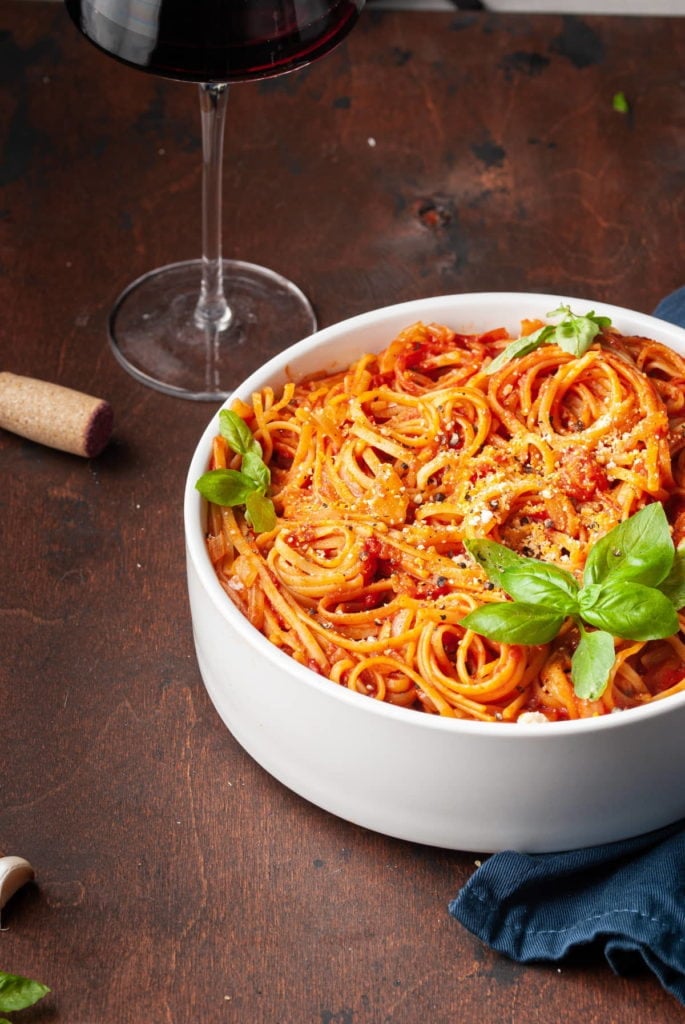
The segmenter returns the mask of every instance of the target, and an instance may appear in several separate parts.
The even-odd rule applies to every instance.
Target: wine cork
[[[98,455],[109,441],[113,424],[113,410],[107,401],[50,382],[16,375],[8,372],[0,372],[0,427],[41,444],[88,458]]]
[[[24,885],[35,878],[35,872],[31,865],[26,859],[15,856],[0,857],[0,908],[1,910],[11,897]]]

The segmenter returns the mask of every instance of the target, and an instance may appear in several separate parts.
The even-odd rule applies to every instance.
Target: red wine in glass
[[[268,77],[290,71],[321,57],[338,43],[355,22],[361,5],[353,0],[225,0],[220,3],[201,0],[66,0],[66,8],[83,34],[106,53],[126,63],[160,76],[196,82],[233,82]]]
[[[217,400],[229,394],[237,384],[233,370],[236,346],[250,345],[257,337],[277,337],[280,349],[316,330],[315,316],[308,300],[295,284],[269,269],[246,262],[221,258],[221,177],[225,115],[229,84],[282,75],[322,57],[342,40],[355,23],[365,0],[65,0],[66,8],[81,33],[101,51],[127,65],[166,78],[198,83],[203,134],[202,258],[173,264],[151,271],[128,286],[117,301],[109,319],[109,339],[117,359],[137,379],[164,392],[187,398]]]

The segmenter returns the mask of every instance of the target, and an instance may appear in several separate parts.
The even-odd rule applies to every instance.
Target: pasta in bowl
[[[189,470],[185,509],[190,599],[198,661],[207,688],[224,722],[253,757],[287,786],[333,813],[392,836],[454,848],[551,850],[586,845],[648,830],[685,813],[682,791],[685,658],[679,634],[681,507],[684,332],[639,313],[557,296],[484,294],[425,299],[366,314],[320,332],[277,357],[246,381],[207,428]]]

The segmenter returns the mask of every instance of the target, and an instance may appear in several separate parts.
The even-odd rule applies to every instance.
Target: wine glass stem
[[[225,117],[228,97],[228,86],[224,83],[202,83],[199,87],[202,133],[203,162],[202,179],[202,272],[200,296],[195,311],[194,318],[197,326],[212,328],[216,331],[223,330],[229,325],[232,315],[224,294],[221,239],[222,235],[222,170]]]

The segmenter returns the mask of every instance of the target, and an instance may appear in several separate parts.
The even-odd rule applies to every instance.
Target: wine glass
[[[315,315],[307,298],[294,283],[268,269],[251,263],[222,259],[221,236],[222,161],[224,129],[229,84],[280,75],[305,65],[329,52],[353,27],[365,0],[65,0],[66,8],[81,33],[98,48],[123,63],[163,77],[199,84],[203,152],[202,179],[202,257],[154,269],[130,284],[118,298],[109,318],[109,339],[117,360],[138,380],[168,394],[199,400],[222,400],[234,387],[235,346],[248,346],[260,337],[276,337],[281,349],[316,330]]]

